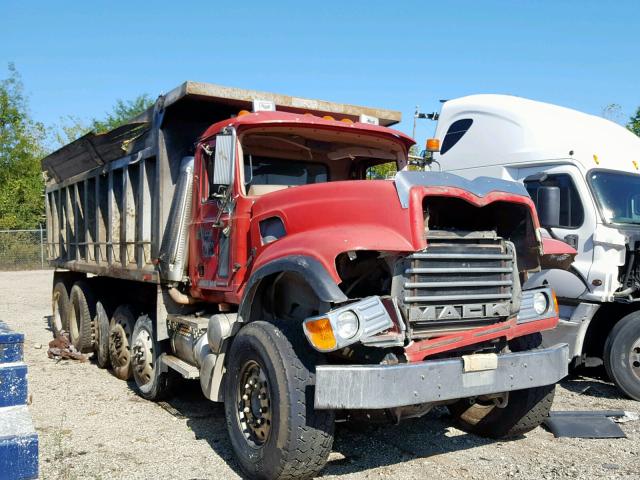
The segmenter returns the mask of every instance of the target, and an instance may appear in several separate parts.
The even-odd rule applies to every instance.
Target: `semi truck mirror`
[[[556,186],[541,186],[537,188],[536,197],[536,205],[540,222],[542,226],[546,228],[553,227],[558,227],[560,224],[560,188]]]
[[[216,136],[213,177],[214,195],[224,195],[228,189],[233,183],[234,176],[235,152],[236,140],[235,132],[228,134],[220,134]]]

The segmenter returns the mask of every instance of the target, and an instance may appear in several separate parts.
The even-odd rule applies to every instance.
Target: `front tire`
[[[449,410],[463,430],[480,436],[498,439],[517,437],[527,433],[541,425],[548,416],[552,405],[555,391],[555,385],[544,386],[509,392],[507,406],[501,407],[489,400],[484,402],[477,400],[473,402],[467,399],[462,400],[448,406]]]
[[[315,476],[324,466],[332,447],[335,415],[334,411],[314,410],[313,403],[314,368],[316,356],[304,343],[296,342],[298,353],[283,331],[274,325],[263,321],[256,321],[244,327],[234,339],[227,357],[228,361],[225,384],[224,399],[228,431],[231,443],[242,470],[252,479],[270,479],[309,478]]]
[[[611,331],[607,338],[604,349],[604,362],[606,370],[609,376],[625,395],[635,400],[640,400],[640,312],[633,312],[620,320]]]
[[[538,427],[548,416],[552,405],[555,392],[555,384],[508,392],[507,405],[488,399],[463,399],[453,404],[448,406],[450,412],[464,430],[477,435],[496,439],[518,437]],[[539,333],[513,339],[508,345],[513,352],[532,350],[540,347],[543,339]]]

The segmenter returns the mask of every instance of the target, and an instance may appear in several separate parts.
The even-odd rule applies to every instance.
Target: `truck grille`
[[[405,309],[413,337],[425,337],[450,331],[458,331],[503,320],[511,315],[511,302],[514,283],[514,249],[512,244],[496,236],[491,232],[477,232],[465,235],[430,231],[429,235],[428,248],[407,257],[403,264],[404,274],[400,299]]]

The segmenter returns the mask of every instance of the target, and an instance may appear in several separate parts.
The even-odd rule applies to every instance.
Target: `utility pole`
[[[424,113],[419,111],[419,105],[416,105],[414,114],[413,123],[412,139],[413,137],[415,140],[417,119],[427,119],[437,121],[439,117],[439,113],[435,112],[429,113]]]

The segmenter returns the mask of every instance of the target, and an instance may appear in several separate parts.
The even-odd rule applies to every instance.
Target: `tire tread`
[[[71,308],[75,309],[75,302],[79,302],[78,306],[79,318],[75,318],[78,323],[78,335],[75,346],[81,353],[88,353],[94,350],[95,344],[95,303],[93,294],[91,289],[86,281],[80,280],[75,282],[71,290],[70,299]]]

